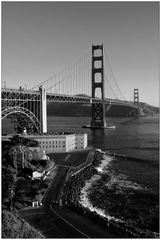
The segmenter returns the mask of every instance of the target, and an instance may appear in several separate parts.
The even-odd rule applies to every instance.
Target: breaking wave
[[[153,221],[154,216],[157,216],[157,203],[156,197],[152,194],[146,186],[137,183],[129,180],[126,175],[122,173],[114,171],[113,166],[114,159],[111,156],[104,154],[100,164],[96,167],[97,173],[85,182],[85,186],[81,190],[80,198],[79,203],[85,208],[92,212],[96,212],[100,216],[106,219],[110,222],[111,221],[125,224],[125,226],[132,226],[133,230],[141,229],[137,231],[144,231],[157,232],[157,218]],[[150,216],[151,221],[147,220]]]
[[[105,155],[103,155],[103,158],[100,164],[96,169],[98,172],[98,174],[96,174],[90,178],[90,179],[86,181],[85,186],[82,188],[80,197],[80,201],[79,201],[82,206],[89,209],[91,212],[95,212],[99,215],[109,220],[114,220],[118,222],[122,222],[122,220],[109,215],[105,210],[97,207],[92,204],[89,197],[90,191],[93,187],[93,184],[97,182],[100,178],[101,180],[101,173],[108,173],[108,167],[113,159],[112,157]]]

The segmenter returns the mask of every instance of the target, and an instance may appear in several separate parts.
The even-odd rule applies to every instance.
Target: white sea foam
[[[105,186],[109,189],[113,187],[114,185],[118,187],[117,188],[121,190],[125,189],[142,190],[146,188],[141,186],[141,185],[128,180],[127,181],[127,177],[123,174],[120,174],[116,176],[117,175],[112,174],[109,172],[109,168],[111,161],[112,163],[113,157],[109,156],[104,154],[100,165],[97,167],[96,168],[98,172],[98,173],[102,174],[101,173],[107,174],[107,172],[110,176],[110,181],[108,178],[108,182],[103,186]],[[92,180],[91,178],[92,182],[95,181],[94,179]]]
[[[114,220],[118,222],[122,222],[122,220],[111,216],[108,213],[107,215],[107,211],[105,212],[106,211],[102,209],[94,206],[92,204],[90,201],[89,197],[90,189],[93,187],[92,184],[100,179],[101,179],[101,174],[99,173],[103,173],[108,172],[108,168],[110,163],[113,159],[113,158],[107,155],[103,155],[103,158],[100,165],[96,168],[98,172],[98,174],[96,174],[93,176],[87,181],[85,185],[81,190],[80,200],[80,204],[84,207],[89,209],[91,212],[95,212],[99,215],[107,219],[108,220]]]
[[[100,164],[96,168],[98,172],[98,173],[94,175],[87,181],[86,181],[85,185],[81,190],[80,200],[80,204],[84,207],[88,209],[92,212],[96,212],[99,215],[109,220],[114,220],[118,222],[123,222],[121,219],[110,216],[105,210],[92,205],[92,204],[89,198],[90,190],[95,187],[98,188],[97,181],[102,178],[102,174],[107,174],[111,177],[109,178],[107,183],[105,183],[103,187],[106,187],[107,189],[111,189],[115,187],[115,191],[121,193],[121,192],[125,193],[125,190],[127,189],[137,190],[141,190],[145,189],[140,185],[131,181],[127,180],[127,178],[124,174],[120,174],[116,176],[109,171],[109,167],[113,159],[111,156],[104,154]]]
[[[106,173],[108,170],[108,168],[110,164],[113,159],[112,157],[104,154],[103,157],[103,158],[100,165],[97,167],[96,166],[96,170],[100,173]]]

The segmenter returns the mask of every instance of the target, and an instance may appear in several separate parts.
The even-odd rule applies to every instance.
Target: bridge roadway
[[[18,101],[20,105],[22,102],[35,101],[40,101],[40,93],[39,91],[23,90],[18,89],[2,88],[1,92],[2,108],[4,103],[8,101],[14,102],[12,101]],[[101,103],[102,101],[101,99],[97,98],[92,98],[87,96],[77,95],[69,95],[53,93],[46,93],[46,96],[47,102],[59,102],[78,103],[90,104],[95,103]],[[137,106],[135,105],[131,102],[118,100],[119,99],[114,99],[114,100],[106,98],[104,101],[105,104],[110,105],[118,105],[129,106],[129,107],[137,109]]]

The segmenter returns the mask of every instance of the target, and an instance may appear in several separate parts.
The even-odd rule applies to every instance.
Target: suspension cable
[[[126,101],[124,96],[122,92],[121,91],[116,79],[113,71],[109,60],[107,56],[106,51],[105,52],[105,56],[109,67],[111,72],[116,85],[124,101],[125,100]]]
[[[113,89],[111,85],[110,86],[110,82],[109,82],[107,77],[105,73],[104,72],[106,82],[107,82],[111,90],[116,98],[117,100],[118,98]]]
[[[132,102],[133,96],[133,91],[132,94],[130,98],[130,102]]]
[[[46,80],[43,81],[30,89],[28,90],[32,90],[39,87],[44,84],[50,80],[55,77],[63,71],[65,71],[63,70],[61,71],[60,71]],[[64,69],[68,69],[67,68],[69,69],[71,65],[75,65],[76,62],[78,62],[78,60],[88,54],[90,53],[88,52],[92,49],[89,48],[85,51],[84,52],[80,57],[75,60],[73,60],[71,64],[67,65],[69,66]]]

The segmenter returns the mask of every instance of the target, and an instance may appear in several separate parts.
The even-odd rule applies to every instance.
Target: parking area
[[[49,156],[51,161],[53,160],[56,165],[58,165],[71,166],[76,167],[85,162],[87,157],[90,150],[88,149],[89,150],[84,150],[72,152],[57,153],[49,154],[47,155]]]

